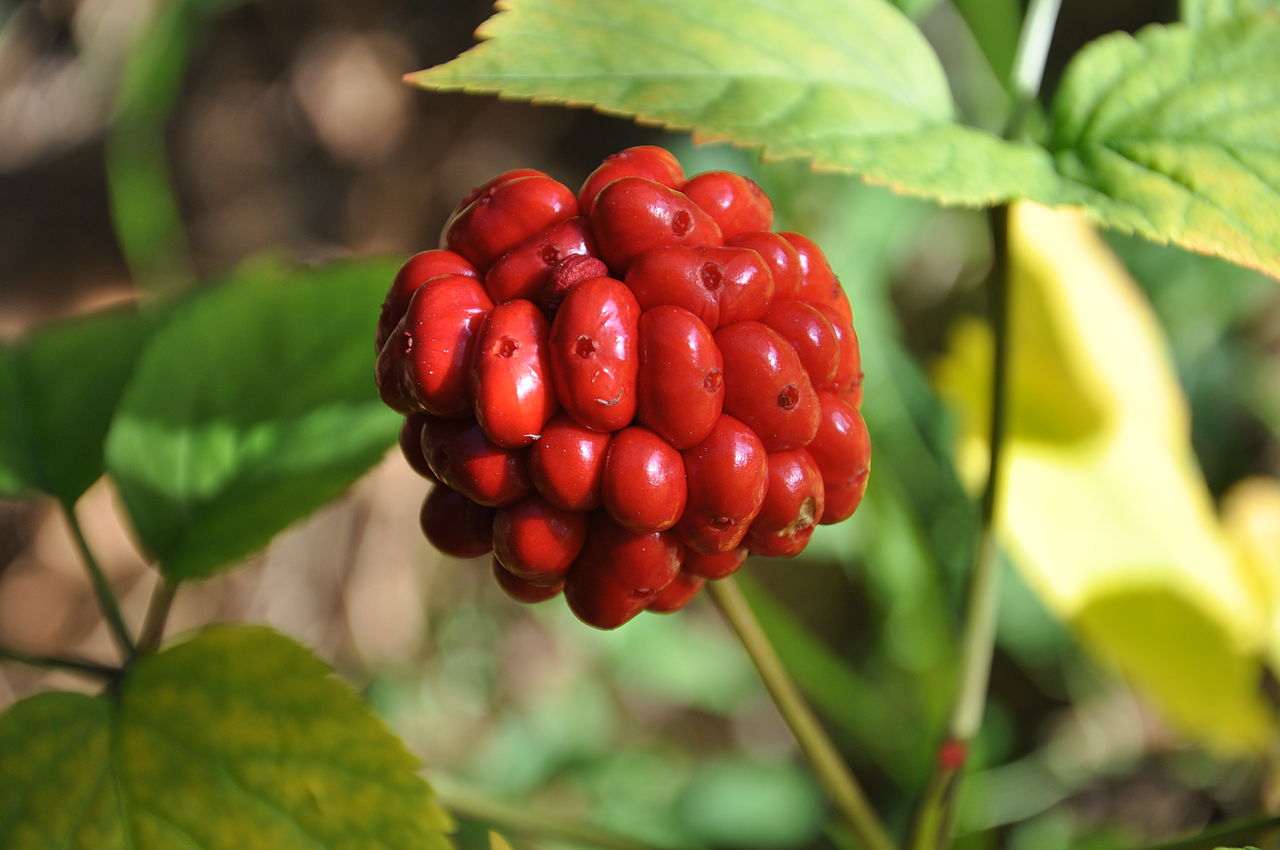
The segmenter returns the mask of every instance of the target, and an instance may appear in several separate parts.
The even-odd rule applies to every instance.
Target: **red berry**
[[[639,324],[639,368],[637,380],[637,421],[656,432],[676,449],[687,449],[706,438],[722,411],[724,392],[724,362],[710,331],[696,316],[681,307],[662,305],[642,313]]]
[[[583,282],[569,292],[557,313],[550,332],[550,363],[557,394],[562,407],[580,424],[598,431],[614,431],[626,426],[634,416],[636,407],[637,333],[640,310],[630,290],[621,282],[607,278],[596,278]]]
[[[800,300],[821,302],[835,306],[843,294],[843,290],[824,253],[819,246],[807,237],[792,231],[779,234],[794,246],[799,256],[803,280],[801,287],[796,296]]]
[[[526,470],[523,451],[500,447],[488,440],[480,426],[471,420],[437,420],[429,421],[423,431],[423,449],[431,468],[441,482],[479,504],[494,507],[510,504],[529,494],[532,489]]]
[[[404,315],[379,354],[376,375],[383,401],[402,413],[425,412],[444,417],[464,415],[469,409],[467,370],[471,348],[476,332],[492,304],[478,280],[462,275],[448,275],[431,278],[414,293]]]
[[[687,493],[683,460],[679,452],[660,436],[646,428],[634,426],[617,431],[614,435],[606,457],[602,487],[603,505],[620,526],[640,534],[666,530],[673,526],[684,511]]]
[[[825,488],[825,504],[823,518],[818,522],[825,525],[835,524],[851,516],[860,504],[865,492],[869,470],[865,469],[862,474],[846,484]]]
[[[608,276],[608,268],[598,257],[574,255],[561,260],[552,270],[548,280],[538,295],[538,302],[550,315],[554,315],[568,292],[579,284],[592,278]]]
[[[652,181],[637,177],[626,177],[608,184],[599,194],[590,215],[591,227],[602,258],[617,275],[623,275],[634,258],[646,251],[667,245],[718,246],[723,243],[719,228],[709,215],[680,192]]]
[[[516,601],[528,604],[538,603],[553,598],[561,593],[563,589],[563,581],[549,586],[534,585],[519,578],[507,571],[495,556],[491,561],[491,572],[500,588],[509,596]]]
[[[595,252],[585,217],[575,216],[535,234],[509,250],[485,274],[485,287],[497,304],[515,298],[536,299],[550,280],[553,269],[562,261],[573,256],[587,257]]]
[[[752,429],[769,452],[806,446],[813,439],[818,426],[819,408],[817,396],[796,352],[778,333],[758,322],[740,322],[720,328],[714,336],[724,358],[725,368],[725,388],[724,411]]]
[[[422,448],[422,431],[425,424],[430,417],[425,414],[414,414],[405,418],[399,434],[399,444],[402,454],[412,469],[420,475],[433,482],[439,481],[431,470]]]
[[[708,213],[718,223],[725,240],[742,233],[757,231],[768,231],[772,224],[773,208],[769,199],[755,182],[743,176],[724,171],[713,171],[700,174],[690,179],[681,187],[681,191]]]
[[[690,311],[711,329],[736,321],[760,318],[773,296],[773,276],[758,254],[748,249],[716,247],[665,246],[653,249],[637,257],[628,270],[626,280],[642,309],[665,305],[680,306]]]
[[[647,605],[647,610],[659,613],[672,613],[681,609],[704,587],[706,579],[682,568],[673,581]]]
[[[528,472],[539,494],[556,507],[573,511],[590,511],[599,505],[605,458],[612,434],[587,429],[562,412],[555,417],[544,427],[541,437],[528,449]]]
[[[771,271],[774,282],[774,300],[798,299],[803,282],[803,274],[800,257],[795,247],[778,233],[766,232],[746,232],[727,239],[724,243],[728,246],[751,249],[757,252]]]
[[[558,509],[537,496],[532,496],[512,505],[497,510],[493,520],[492,539],[495,558],[511,573],[531,585],[550,586],[559,584],[580,552],[586,537],[588,517],[585,513]]]
[[[699,575],[709,580],[714,580],[726,577],[736,572],[746,560],[749,550],[744,546],[727,552],[705,555],[687,549],[684,553],[682,569],[687,572]]]
[[[472,558],[487,554],[491,549],[491,531],[494,513],[492,509],[477,504],[446,486],[436,485],[430,490],[422,506],[420,514],[420,523],[425,537],[437,549],[445,554],[459,558]]]
[[[448,217],[446,221],[446,227],[472,203],[482,195],[494,189],[501,184],[527,177],[549,177],[546,173],[535,169],[525,168],[518,168],[501,173],[479,185],[472,188],[461,200]]]
[[[824,513],[824,489],[821,473],[811,456],[803,448],[769,454],[768,459],[768,485],[762,509],[749,528],[745,541],[750,551],[760,555],[790,557],[799,554],[807,545],[815,527]]]
[[[774,301],[760,321],[783,337],[796,352],[804,369],[815,389],[833,389],[842,351],[842,341],[831,321],[814,304],[792,300]]]
[[[834,308],[826,304],[816,303],[812,305],[826,316],[836,333],[839,352],[837,370],[829,385],[818,389],[830,389],[849,399],[854,406],[858,406],[861,399],[861,387],[863,376],[858,340],[853,325]]]
[[[442,247],[458,253],[480,269],[486,269],[500,256],[529,237],[577,214],[577,203],[571,190],[549,177],[541,175],[515,178],[486,188],[448,223],[442,236]]]
[[[820,470],[827,493],[829,510],[833,507],[832,490],[837,487],[856,486],[861,482],[864,486],[870,463],[870,442],[865,423],[858,411],[851,403],[831,392],[819,392],[821,412],[819,428],[813,441],[807,448]]]
[[[388,338],[402,317],[414,292],[428,280],[436,276],[458,274],[479,278],[477,270],[461,256],[449,251],[439,250],[427,250],[414,255],[407,260],[397,274],[384,300],[375,339],[375,351],[380,351]]]
[[[680,568],[680,547],[667,531],[636,535],[616,523],[608,515],[598,512],[593,515],[585,546],[568,574],[565,587],[566,599],[572,611],[587,624],[602,629],[616,628],[635,616],[674,579]]]
[[[766,452],[758,437],[750,428],[728,415],[721,415],[707,439],[683,452],[688,488],[688,498],[685,511],[674,530],[681,542],[700,555],[726,553],[738,546],[762,505],[767,484]]]
[[[549,322],[531,301],[516,299],[492,308],[480,329],[473,350],[470,381],[475,417],[489,439],[499,446],[517,448],[532,443],[559,407],[550,382],[548,347]]]
[[[589,214],[600,191],[613,181],[626,177],[638,177],[648,179],[671,188],[678,188],[684,180],[683,170],[676,158],[663,148],[652,146],[636,146],[608,156],[585,180],[578,194],[579,207],[584,214]]]

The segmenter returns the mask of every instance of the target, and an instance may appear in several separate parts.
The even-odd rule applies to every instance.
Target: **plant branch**
[[[86,568],[99,606],[109,628],[111,635],[126,663],[131,660],[136,651],[132,636],[124,619],[115,595],[99,563],[93,553],[72,506],[62,502],[62,509]]]
[[[66,670],[109,680],[113,680],[123,671],[119,668],[80,658],[34,654],[25,652],[6,646],[0,646],[0,659],[5,659],[36,667]]]
[[[988,214],[993,245],[993,267],[987,281],[988,308],[993,332],[992,385],[989,415],[989,451],[987,477],[980,503],[980,526],[964,614],[958,688],[947,725],[947,736],[938,751],[934,769],[926,785],[912,829],[912,850],[941,850],[949,843],[954,817],[955,801],[969,745],[980,729],[994,652],[999,595],[999,552],[997,525],[1004,465],[1007,401],[1010,366],[1010,296],[1008,246],[1008,205],[990,209]],[[1021,132],[1028,113],[1037,99],[1061,0],[1032,0],[1020,36],[1011,76],[1016,101],[1005,128],[1004,138],[1015,139]]]
[[[460,787],[442,776],[431,774],[428,779],[440,803],[454,814],[491,824],[526,836],[585,845],[610,850],[661,850],[653,845],[622,837],[590,824],[553,814],[529,805],[515,805],[489,798]]]
[[[788,725],[823,787],[865,850],[893,850],[895,845],[869,803],[862,789],[807,704],[754,614],[736,581],[731,577],[707,583],[708,592],[750,656],[784,720]]]
[[[152,593],[137,649],[139,653],[151,652],[157,649],[163,637],[164,629],[171,606],[179,586],[178,582],[172,582],[162,576]]]

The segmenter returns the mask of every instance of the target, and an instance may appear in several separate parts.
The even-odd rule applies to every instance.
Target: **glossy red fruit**
[[[829,319],[815,305],[805,302],[790,300],[774,302],[760,321],[783,337],[796,352],[804,369],[815,389],[833,389],[841,354],[841,339]]]
[[[637,380],[637,421],[654,431],[676,449],[686,449],[704,440],[721,414],[724,395],[724,368],[723,359],[710,331],[696,316],[681,307],[662,305],[644,312],[639,321],[639,368]]]
[[[703,555],[688,549],[683,553],[682,570],[702,577],[709,580],[714,580],[723,578],[733,574],[742,566],[748,555],[748,549],[744,546],[727,552],[709,555]]]
[[[518,179],[529,177],[550,177],[544,172],[529,168],[519,168],[503,172],[477,186],[473,187],[460,201],[446,220],[446,230],[448,224],[482,195],[502,184]]]
[[[460,255],[444,250],[429,250],[413,255],[400,268],[383,302],[375,339],[375,351],[381,351],[383,345],[403,316],[415,291],[429,279],[442,275],[459,274],[472,277],[480,277],[475,268]]]
[[[510,504],[530,494],[532,489],[525,466],[524,451],[500,447],[488,440],[480,426],[473,421],[436,419],[428,422],[423,431],[423,449],[432,470],[441,482],[479,504],[494,507]]]
[[[559,408],[551,383],[548,344],[549,324],[539,309],[530,301],[518,299],[492,307],[476,336],[470,373],[471,392],[476,420],[491,441],[502,447],[515,448],[528,445],[538,438],[544,426]]]
[[[563,581],[549,586],[541,586],[532,584],[517,577],[511,573],[494,557],[491,561],[491,572],[500,588],[511,598],[521,603],[530,604],[541,602],[558,596],[563,590]]]
[[[590,511],[600,504],[605,459],[612,434],[587,429],[562,412],[546,424],[540,438],[528,450],[528,472],[537,492],[552,505],[569,511]]]
[[[478,280],[461,274],[433,277],[414,293],[404,315],[379,354],[376,376],[383,401],[401,413],[425,412],[442,417],[461,416],[470,410],[467,370],[475,334],[492,304]]]
[[[636,258],[627,272],[626,281],[644,310],[663,305],[680,306],[690,311],[711,329],[736,321],[759,318],[765,311],[774,294],[772,275],[758,254],[748,249],[717,247],[666,246],[653,249]]]
[[[565,597],[571,609],[583,622],[600,629],[616,628],[634,617],[674,579],[680,568],[680,548],[669,532],[635,534],[618,525],[606,514],[597,511],[593,516],[585,545],[566,578]]]
[[[598,431],[615,431],[630,423],[636,411],[637,343],[640,310],[632,293],[622,282],[608,278],[595,278],[579,284],[566,295],[550,329],[550,365],[557,395],[566,412],[580,424]]]
[[[539,305],[550,315],[554,315],[568,292],[579,284],[589,279],[608,276],[608,269],[604,262],[593,256],[574,255],[563,259],[552,270],[549,278],[537,298]]]
[[[647,428],[632,425],[615,433],[606,456],[602,486],[603,505],[617,523],[630,531],[641,534],[662,531],[672,527],[684,511],[687,494],[683,459],[678,451],[660,436]]]
[[[575,216],[537,233],[512,248],[498,259],[485,275],[485,286],[496,304],[516,298],[535,300],[550,280],[552,271],[561,261],[572,256],[586,256],[594,253],[594,245],[584,217]]]
[[[721,415],[707,439],[683,452],[688,488],[688,498],[685,511],[674,530],[678,538],[694,552],[705,555],[728,552],[738,547],[762,505],[767,484],[766,451],[760,440],[752,430],[731,416]]]
[[[590,213],[596,197],[603,188],[614,181],[626,177],[637,177],[647,179],[671,188],[678,188],[684,181],[683,169],[676,158],[663,148],[652,146],[635,146],[610,155],[587,177],[578,193],[579,206],[584,215]]]
[[[752,553],[769,556],[792,557],[800,553],[807,545],[815,527],[823,515],[825,495],[821,473],[811,456],[803,448],[769,454],[768,459],[768,486],[761,510],[749,528],[744,542]]]
[[[769,199],[756,183],[748,178],[728,171],[713,171],[700,174],[690,179],[681,187],[681,191],[711,216],[718,223],[725,240],[742,233],[757,231],[767,231],[772,227],[773,207]]]
[[[837,337],[839,353],[837,370],[829,385],[817,389],[830,389],[849,399],[855,407],[860,404],[863,376],[858,339],[852,324],[834,308],[826,304],[816,303],[812,305],[821,312],[831,323]]]
[[[718,227],[709,215],[680,192],[653,181],[635,177],[626,177],[610,183],[599,193],[590,215],[590,222],[601,257],[618,277],[624,275],[631,261],[643,252],[666,245],[719,246],[723,241]]]
[[[813,439],[818,427],[819,407],[817,396],[796,352],[778,333],[758,322],[740,322],[720,328],[714,338],[724,358],[725,370],[724,412],[739,420],[754,431],[769,452],[805,446]]]
[[[813,441],[807,448],[820,470],[830,503],[833,488],[855,486],[867,476],[870,463],[870,440],[865,423],[858,411],[850,402],[831,392],[820,392],[819,397],[821,409],[820,425]]]
[[[685,607],[704,587],[706,579],[682,568],[673,581],[656,596],[647,606],[647,610],[659,613],[672,613]]]
[[[552,178],[543,175],[521,177],[503,182],[485,189],[446,225],[441,246],[460,254],[479,269],[486,269],[500,256],[529,237],[578,214],[576,199],[570,190]]]
[[[820,524],[828,525],[840,522],[850,517],[856,510],[860,504],[865,493],[868,477],[865,471],[861,476],[846,484],[826,489],[826,504]]]
[[[423,426],[430,417],[424,414],[414,414],[405,418],[399,433],[399,446],[404,457],[411,468],[421,476],[433,482],[437,482],[435,475],[432,471],[422,449],[421,437]]]
[[[537,496],[531,496],[512,505],[497,510],[493,519],[492,538],[494,555],[510,573],[532,585],[547,586],[559,584],[580,552],[586,538],[588,514],[558,509]]]
[[[774,281],[774,301],[798,298],[803,281],[803,272],[799,255],[794,246],[779,234],[767,231],[743,232],[725,240],[726,246],[744,248],[756,251],[761,257],[770,270]]]
[[[494,513],[493,509],[476,504],[457,492],[445,486],[436,485],[430,490],[420,510],[420,524],[426,539],[438,550],[455,558],[472,558],[487,554],[491,549],[491,531]]]
[[[795,247],[799,256],[803,282],[796,297],[801,300],[827,303],[834,306],[843,294],[843,290],[824,253],[818,245],[802,234],[791,232],[784,232],[779,234]]]

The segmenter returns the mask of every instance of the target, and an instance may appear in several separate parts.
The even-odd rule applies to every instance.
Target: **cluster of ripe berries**
[[[413,468],[434,482],[420,515],[426,538],[445,554],[472,558],[492,552],[493,574],[506,593],[530,603],[564,594],[573,613],[593,627],[615,628],[645,609],[667,613],[681,608],[706,582],[734,573],[749,553],[792,557],[805,548],[816,524],[839,522],[856,510],[866,484],[871,446],[858,408],[862,373],[849,302],[819,247],[801,234],[771,232],[772,204],[755,183],[731,172],[708,172],[686,179],[677,160],[662,148],[643,146],[609,156],[576,193],[540,171],[521,169],[501,174],[469,192],[446,222],[439,249],[418,253],[404,264],[387,295],[377,333],[379,391],[387,404],[406,416],[400,445]]]

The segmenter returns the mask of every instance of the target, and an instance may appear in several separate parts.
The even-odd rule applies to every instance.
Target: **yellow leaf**
[[[513,850],[512,845],[498,832],[490,830],[488,834],[489,840],[489,846],[490,850]]]
[[[1258,477],[1244,480],[1235,485],[1222,501],[1223,525],[1257,597],[1262,601],[1269,616],[1265,629],[1265,649],[1267,661],[1274,671],[1280,672],[1280,480]]]
[[[1271,733],[1271,717],[1257,689],[1265,607],[1223,533],[1190,448],[1188,411],[1165,352],[1165,341],[1151,311],[1122,266],[1079,213],[1020,202],[1009,211],[1012,350],[1007,458],[999,523],[1002,537],[1020,571],[1053,612],[1070,625],[1086,648],[1156,702],[1177,727],[1223,753],[1263,747]],[[991,344],[988,326],[974,322],[959,326],[935,376],[940,390],[961,417],[959,464],[968,481],[979,483],[986,465]]]

